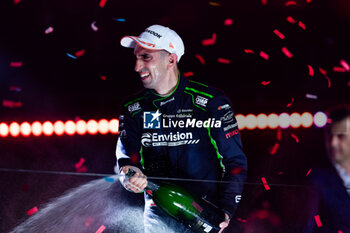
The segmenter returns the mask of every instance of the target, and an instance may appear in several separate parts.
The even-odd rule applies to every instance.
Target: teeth
[[[142,78],[150,75],[148,74],[150,73],[145,73],[141,74],[141,76]]]

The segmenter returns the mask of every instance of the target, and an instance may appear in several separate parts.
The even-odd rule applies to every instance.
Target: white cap
[[[120,42],[122,46],[130,48],[134,48],[137,44],[147,49],[160,50],[165,50],[171,53],[175,53],[177,56],[177,63],[180,59],[184,52],[184,45],[182,40],[180,36],[174,31],[167,27],[159,25],[153,25],[149,27],[139,36],[126,36],[122,38]]]

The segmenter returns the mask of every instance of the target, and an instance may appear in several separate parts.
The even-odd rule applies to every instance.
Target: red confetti
[[[241,167],[237,167],[233,169],[232,168],[231,173],[232,175],[236,175],[242,172],[243,170],[243,168]]]
[[[331,86],[331,81],[329,77],[327,76],[324,77],[327,79],[328,83],[328,88],[332,87]]]
[[[197,54],[194,56],[203,64],[205,64],[205,60],[204,59],[201,55]]]
[[[104,7],[107,1],[108,0],[100,0],[99,6],[102,8]]]
[[[309,75],[313,77],[314,75],[314,69],[309,65],[308,64],[309,74]]]
[[[327,75],[327,74],[326,70],[325,70],[321,68],[319,68],[320,73],[323,75]]]
[[[31,209],[27,211],[27,214],[30,216],[37,212],[38,210],[38,209],[36,206]]]
[[[80,173],[85,172],[87,171],[87,167],[85,166],[83,166],[83,164],[85,161],[85,159],[83,158],[81,158],[78,163],[75,164],[76,172]]]
[[[249,53],[255,54],[254,53],[254,51],[253,50],[245,49],[244,48],[244,52],[248,54]]]
[[[99,77],[103,80],[106,80],[106,76],[101,76]]]
[[[53,32],[54,28],[50,26],[51,27],[49,27],[45,30],[45,34],[49,34]]]
[[[11,61],[10,66],[16,68],[22,67],[23,63],[21,62],[12,62]]]
[[[22,91],[21,87],[17,86],[10,86],[10,91],[22,92],[20,91]]]
[[[320,218],[319,215],[318,215],[314,216],[314,217],[317,227],[322,227],[322,223]]]
[[[244,223],[247,223],[247,220],[240,218],[236,218],[236,220]]]
[[[147,190],[146,193],[150,195],[152,195],[152,191],[151,190]]]
[[[289,1],[285,3],[285,6],[296,5],[298,4],[294,1]]]
[[[296,21],[293,17],[289,16],[285,19],[290,23],[292,24],[296,23]]]
[[[270,151],[271,156],[272,155],[276,154],[277,151],[279,147],[279,143],[277,142],[276,142]]]
[[[293,97],[291,102],[287,104],[287,108],[291,106],[293,104],[294,100],[294,99]]]
[[[229,64],[232,62],[230,60],[222,58],[218,58],[218,62],[221,63],[225,64]]]
[[[84,56],[85,50],[83,49],[81,50],[80,50],[76,52],[75,51],[75,56],[78,57],[82,56],[83,54]]]
[[[335,66],[334,68],[333,66],[333,72],[346,72],[346,69],[342,67]]]
[[[285,37],[283,34],[276,29],[273,31],[280,39],[284,39]]]
[[[22,102],[19,101],[17,102],[9,100],[3,100],[2,102],[2,106],[4,107],[11,108],[22,107]]]
[[[265,86],[269,84],[270,84],[271,81],[262,81],[261,84]]]
[[[194,75],[194,73],[190,71],[189,72],[185,72],[183,73],[185,77],[189,77]]]
[[[93,220],[92,216],[91,218],[90,216],[85,222],[85,226],[88,227],[90,226]]]
[[[296,143],[299,143],[299,139],[295,134],[291,134],[291,138],[292,137],[295,139]]]
[[[270,190],[269,184],[268,186],[266,179],[264,178],[266,177],[262,177],[261,179],[263,183],[266,190]]]
[[[214,45],[216,41],[216,34],[215,32],[212,36],[212,38],[202,40],[202,45],[205,46]]]
[[[348,63],[344,60],[342,59],[340,62],[341,66],[347,71],[350,71],[350,67]]]
[[[305,24],[300,21],[298,22],[298,26],[305,30],[306,28]]]
[[[281,141],[282,139],[282,132],[281,128],[278,128],[277,131],[277,135],[276,136],[278,141]]]
[[[261,51],[259,55],[266,60],[270,59],[269,58],[269,55],[262,51]]]
[[[312,169],[309,169],[306,175],[307,176],[310,174]]]
[[[288,58],[292,58],[293,56],[293,54],[285,47],[284,46],[281,50]]]
[[[227,26],[229,26],[233,24],[233,20],[229,18],[227,19],[225,19],[224,24]]]
[[[14,4],[16,5],[22,1],[20,0],[14,0]]]
[[[107,228],[103,225],[101,225],[97,231],[94,233],[101,233]]]

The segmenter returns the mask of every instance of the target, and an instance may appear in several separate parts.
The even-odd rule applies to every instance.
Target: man
[[[333,108],[328,111],[328,125],[326,126],[325,137],[326,146],[329,157],[329,166],[313,168],[309,178],[312,185],[308,193],[308,202],[305,209],[308,213],[308,222],[305,227],[305,232],[333,232],[337,233],[342,232],[350,232],[350,107],[347,105],[340,105]]]
[[[146,176],[166,177],[186,179],[200,179],[204,182],[185,182],[181,186],[199,197],[205,197],[209,201],[219,206],[225,213],[225,218],[220,225],[221,231],[227,226],[237,206],[246,176],[246,158],[243,152],[237,124],[229,99],[221,92],[204,84],[188,80],[179,72],[178,63],[184,52],[184,45],[179,35],[168,27],[154,25],[147,28],[139,37],[131,36],[122,37],[121,46],[133,48],[136,59],[135,71],[139,73],[141,81],[145,89],[138,94],[129,98],[122,106],[120,120],[119,137],[117,145],[117,161],[122,174],[126,174],[130,168],[137,173],[126,183],[122,182],[125,188],[134,192],[140,192],[148,185]],[[171,228],[176,232],[191,232],[160,210],[145,192],[145,201],[144,220],[145,232],[169,232],[167,228]],[[217,180],[218,182],[205,182],[207,180]],[[229,182],[220,183],[221,180]]]

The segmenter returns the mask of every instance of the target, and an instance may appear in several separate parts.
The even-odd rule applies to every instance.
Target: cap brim
[[[164,49],[151,42],[145,39],[140,39],[139,37],[131,36],[126,36],[122,38],[120,42],[123,47],[132,48],[134,48],[136,45],[137,44],[144,48],[149,49],[158,50],[162,50]]]

